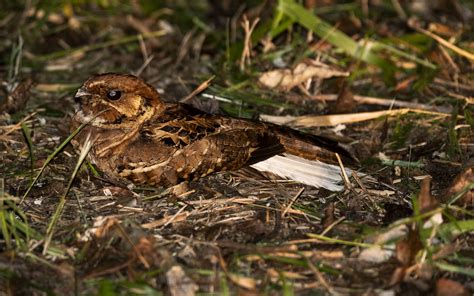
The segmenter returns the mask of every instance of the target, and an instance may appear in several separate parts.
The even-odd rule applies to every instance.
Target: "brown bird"
[[[143,184],[167,186],[174,185],[187,180],[195,180],[215,172],[232,170],[236,170],[249,165],[257,169],[269,171],[281,176],[307,184],[332,190],[338,190],[343,188],[338,184],[341,180],[339,167],[318,161],[335,162],[335,152],[350,157],[349,153],[339,143],[323,137],[307,134],[288,128],[268,123],[205,113],[186,104],[167,103],[163,102],[154,87],[137,77],[130,75],[108,73],[90,77],[74,95],[79,107],[72,120],[71,130],[75,130],[81,124],[90,121],[72,142],[80,150],[90,133],[93,144],[88,156],[90,160],[111,179],[127,179],[136,184]]]

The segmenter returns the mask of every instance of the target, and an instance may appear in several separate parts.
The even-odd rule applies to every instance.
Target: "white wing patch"
[[[277,155],[252,165],[250,166],[258,170],[270,172],[279,176],[313,186],[326,188],[331,191],[341,191],[344,187],[342,184],[341,170],[339,166],[328,164],[318,161],[313,161],[292,155],[288,154],[284,154],[282,155]],[[349,177],[351,173],[350,168],[345,170]]]

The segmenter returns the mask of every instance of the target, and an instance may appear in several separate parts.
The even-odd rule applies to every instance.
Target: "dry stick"
[[[362,181],[358,175],[353,171],[351,175],[362,190],[365,194],[369,194],[366,187],[365,186],[362,182]]]
[[[323,275],[315,265],[311,262],[310,258],[306,258],[308,257],[304,258],[306,259],[308,266],[315,275],[318,282],[332,295],[337,295],[337,294],[333,287],[330,286]]]
[[[142,36],[140,35],[138,39],[139,41],[140,48],[144,62],[145,61],[148,59],[149,55],[147,50],[146,45]]]
[[[10,126],[10,129],[0,136],[6,136],[12,132],[20,128],[23,123],[24,123],[32,117],[36,115],[38,112],[36,111],[28,115],[16,124],[12,126]]]
[[[146,48],[146,45],[142,36],[140,35],[138,39],[139,41],[140,48],[144,62],[143,63],[140,67],[134,74],[136,76],[140,76],[141,74],[153,59],[154,58],[152,54],[150,57]]]
[[[407,18],[407,16],[403,8],[400,4],[399,0],[391,0],[393,6],[400,18],[403,18],[401,19],[406,20]]]
[[[394,99],[389,99],[374,97],[364,96],[358,95],[354,95],[353,97],[355,101],[361,104],[369,104],[385,106],[401,107],[406,108],[417,109],[440,112],[449,113],[452,111],[450,107],[438,107],[425,104],[417,103],[402,101],[398,101]],[[334,101],[338,99],[339,94],[323,94],[319,95],[310,96],[311,99],[315,99],[325,101]]]
[[[193,91],[188,95],[180,100],[181,103],[186,102],[209,87],[210,85],[210,84],[215,77],[215,75],[214,75],[202,83]]]
[[[341,217],[332,223],[323,230],[320,235],[323,236],[324,236],[333,228],[338,224],[342,222],[346,217],[344,216],[342,217]]]
[[[350,189],[352,187],[348,177],[344,166],[340,157],[338,153],[335,153],[336,157],[338,161],[338,163],[340,167],[343,178],[344,181],[347,189]]]
[[[410,27],[414,29],[423,34],[424,34],[433,39],[442,45],[453,51],[458,54],[470,60],[474,60],[474,54],[456,46],[437,35],[429,31],[419,27],[417,25],[409,24]]]
[[[285,124],[291,126],[309,127],[322,126],[334,126],[338,124],[361,122],[363,121],[372,120],[384,116],[397,116],[407,114],[411,112],[422,114],[437,115],[446,117],[451,115],[447,113],[436,112],[424,110],[407,108],[388,110],[343,114],[339,114],[315,116],[300,116],[296,117],[292,116],[274,116],[262,114],[260,118],[264,120],[278,124]],[[459,116],[460,119],[465,117]]]
[[[133,260],[131,259],[130,259],[125,262],[121,264],[102,270],[96,270],[91,273],[84,276],[83,279],[90,279],[109,274],[115,273],[126,267],[131,264]]]
[[[252,44],[251,39],[251,35],[252,33],[259,21],[259,18],[257,18],[253,21],[251,26],[246,14],[244,14],[242,23],[241,24],[245,32],[244,44],[241,58],[240,63],[240,70],[243,71],[245,70],[245,62],[250,63],[251,55]]]
[[[440,50],[441,54],[445,57],[449,64],[452,68],[453,71],[454,69],[454,73],[457,77],[457,75],[462,72],[461,71],[457,64],[453,61],[453,59],[449,54],[446,49],[442,46],[438,45],[438,47]],[[457,81],[456,82],[457,84]]]
[[[450,81],[444,80],[439,78],[435,78],[434,81],[434,83],[450,87],[456,88],[461,90],[470,91],[474,91],[474,86],[473,86],[469,84],[463,84],[457,83]]]
[[[163,226],[163,228],[165,227],[174,221],[177,216],[182,212],[183,212],[186,207],[188,207],[188,205],[186,204],[178,210]]]
[[[305,188],[303,187],[302,187],[293,198],[287,206],[281,215],[281,217],[284,217],[285,215],[291,207],[295,201],[296,201],[298,197],[300,197],[303,192],[304,192]]]
[[[140,68],[134,73],[136,77],[137,76],[140,76],[142,73],[154,58],[154,56],[152,55],[148,57],[144,62]]]

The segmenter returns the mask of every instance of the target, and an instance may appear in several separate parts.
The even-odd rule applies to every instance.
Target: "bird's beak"
[[[90,96],[92,94],[90,93],[82,87],[76,92],[74,99],[76,102],[80,102],[82,98],[86,96]]]

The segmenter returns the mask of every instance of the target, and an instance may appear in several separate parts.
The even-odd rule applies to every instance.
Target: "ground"
[[[0,290],[2,294],[164,294],[179,295],[208,294],[260,294],[469,295],[474,292],[474,210],[474,139],[473,134],[474,61],[473,4],[469,1],[418,1],[418,7],[407,1],[248,1],[241,1],[131,1],[33,1],[3,2],[0,21],[1,84],[0,93]],[[106,72],[133,73],[156,87],[166,102],[184,101],[208,112],[272,121],[307,132],[329,136],[349,146],[360,162],[350,165],[355,171],[341,192],[332,192],[244,169],[221,173],[168,188],[128,186],[110,181],[85,160],[82,164],[79,154],[69,143],[74,91],[91,75]]]

